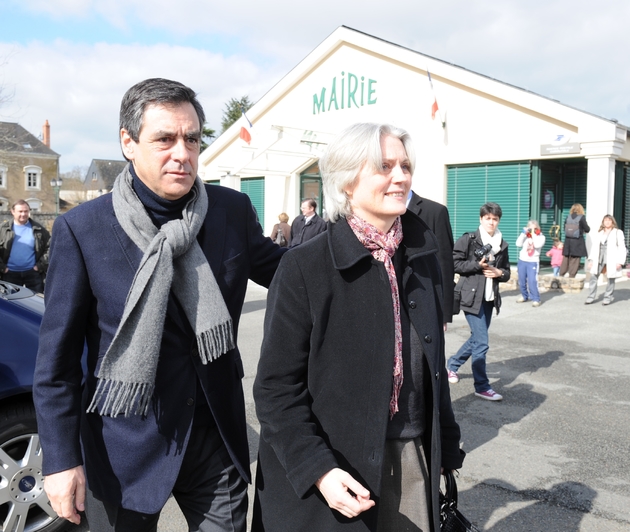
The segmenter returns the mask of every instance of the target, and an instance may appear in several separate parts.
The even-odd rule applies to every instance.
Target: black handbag
[[[480,532],[478,528],[465,518],[457,508],[458,496],[457,491],[457,487],[453,471],[449,471],[444,473],[446,489],[444,494],[440,491],[439,497],[440,503],[440,532]]]

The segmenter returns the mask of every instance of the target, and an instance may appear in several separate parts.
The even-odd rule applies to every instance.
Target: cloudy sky
[[[18,122],[36,135],[47,118],[51,125],[52,148],[61,154],[61,171],[68,171],[77,166],[87,167],[93,158],[120,158],[117,128],[118,108],[126,88],[147,77],[165,77],[185,82],[198,92],[212,128],[219,129],[222,108],[230,98],[247,95],[255,102],[341,24],[532,91],[577,108],[630,125],[630,59],[628,40],[629,0],[384,0],[318,0],[310,3],[293,0],[150,0],[0,0],[0,120]]]

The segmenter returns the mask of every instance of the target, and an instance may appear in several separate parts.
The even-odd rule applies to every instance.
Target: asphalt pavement
[[[475,398],[469,362],[460,369],[460,382],[450,387],[456,418],[462,428],[462,444],[467,456],[458,478],[460,510],[483,531],[494,532],[630,532],[630,281],[618,282],[614,302],[607,306],[601,305],[601,297],[592,305],[585,306],[586,293],[566,294],[559,292],[542,293],[542,306],[534,309],[530,303],[516,303],[518,291],[504,292],[501,314],[492,318],[487,369],[493,388],[505,397],[500,403]],[[252,470],[254,472],[259,429],[251,392],[258,359],[266,301],[266,290],[250,282],[239,331],[239,341],[245,368],[244,384],[250,440]],[[161,514],[158,532],[178,532],[188,530],[175,501],[171,499]],[[468,337],[469,331],[463,313],[455,317],[446,334],[447,356],[452,355]],[[89,530],[85,527],[73,528],[75,532]]]

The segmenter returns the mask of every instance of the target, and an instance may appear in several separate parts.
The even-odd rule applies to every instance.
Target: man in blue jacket
[[[248,196],[226,188],[205,186],[197,176],[199,149],[204,113],[193,91],[178,82],[150,78],[130,88],[123,98],[120,115],[120,140],[123,154],[130,163],[117,178],[112,193],[79,206],[59,218],[54,225],[46,299],[34,385],[34,395],[44,460],[45,488],[54,511],[76,524],[80,521],[79,512],[85,509],[91,531],[156,531],[160,511],[172,492],[192,530],[245,530],[249,460],[242,384],[243,366],[235,340],[248,278],[268,287],[283,251],[263,234]],[[84,379],[81,363],[84,341],[87,346],[87,374]]]

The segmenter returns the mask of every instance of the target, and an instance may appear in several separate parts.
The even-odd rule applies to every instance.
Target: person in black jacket
[[[460,469],[465,453],[459,449],[460,431],[453,414],[444,356],[443,313],[436,237],[406,205],[414,164],[413,148],[407,131],[380,124],[357,124],[346,129],[328,147],[320,163],[327,212],[330,218],[327,231],[286,254],[270,287],[261,355],[253,391],[261,430],[252,531],[331,532],[420,530],[427,532],[439,531],[439,486],[441,470]]]
[[[586,246],[583,235],[590,232],[590,228],[586,221],[584,208],[581,204],[576,203],[571,206],[570,212],[565,221],[565,240],[563,250],[563,260],[559,274],[561,278],[568,272],[570,278],[575,278],[580,265],[581,258],[587,256]]]
[[[302,214],[295,218],[291,226],[291,239],[289,248],[295,247],[313,238],[326,230],[326,224],[324,220],[316,214],[317,204],[314,199],[305,199],[301,205],[301,210]]]
[[[453,247],[454,243],[448,208],[440,203],[421,197],[411,190],[408,202],[407,208],[419,216],[436,235],[438,242],[438,257],[442,274],[442,280],[444,303],[444,325],[446,331],[446,324],[452,322],[453,313],[454,279]]]
[[[486,372],[486,355],[489,348],[488,334],[493,308],[499,313],[501,304],[501,297],[499,291],[499,282],[507,282],[510,277],[508,246],[497,227],[503,212],[498,204],[488,202],[480,208],[480,225],[478,230],[473,233],[466,233],[455,242],[453,253],[455,272],[460,274],[460,278],[455,289],[456,297],[461,296],[460,304],[471,330],[471,335],[454,356],[447,361],[449,383],[459,382],[458,369],[472,356],[472,369],[476,396],[493,401],[500,401],[503,397],[491,388]]]

